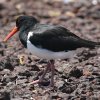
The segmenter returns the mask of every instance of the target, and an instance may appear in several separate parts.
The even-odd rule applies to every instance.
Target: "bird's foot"
[[[50,60],[50,61],[47,65],[46,69],[43,74],[39,79],[34,81],[30,83],[29,84],[29,85],[33,84],[37,84],[37,83],[44,86],[48,86],[50,82],[50,86],[50,87],[54,87],[54,70],[55,72],[54,60]],[[51,67],[51,81],[49,82],[47,81],[43,81],[46,74],[48,70],[50,70]]]
[[[39,79],[38,80],[34,80],[34,81],[29,83],[28,85],[40,84],[38,85],[42,86],[49,86],[50,82],[48,81],[43,80]]]
[[[39,79],[32,82],[31,81],[28,85],[36,84],[40,82],[39,80]]]
[[[29,83],[28,85],[40,84],[38,85],[42,86],[41,85],[45,86],[54,87],[54,82],[46,81],[42,81],[38,79],[39,80],[34,80],[34,81]]]

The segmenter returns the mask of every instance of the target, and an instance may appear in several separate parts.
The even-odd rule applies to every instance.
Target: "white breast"
[[[75,51],[69,51],[67,52],[63,51],[59,52],[55,52],[48,50],[36,47],[36,46],[32,44],[29,40],[30,36],[34,35],[33,34],[31,31],[28,35],[27,43],[27,47],[29,51],[30,52],[34,55],[40,58],[51,60],[49,59],[64,59],[73,57],[75,53]]]

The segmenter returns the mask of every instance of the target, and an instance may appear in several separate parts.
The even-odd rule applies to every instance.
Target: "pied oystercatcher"
[[[35,18],[31,16],[19,16],[16,21],[16,25],[12,31],[8,34],[4,40],[5,41],[6,41],[18,31],[19,31],[19,38],[21,42],[24,46],[25,47],[32,53],[36,56],[40,58],[46,59],[49,60],[46,68],[43,74],[39,79],[32,82],[33,84],[38,83],[43,81],[44,77],[49,69],[51,68],[51,78],[50,85],[53,86],[54,84],[54,69],[55,71],[54,60],[57,59],[62,59],[69,58],[73,56],[76,49],[79,48],[84,47],[93,48],[98,45],[100,44],[99,42],[94,42],[82,39],[71,32],[67,29],[61,26],[55,25],[40,24],[38,20]]]

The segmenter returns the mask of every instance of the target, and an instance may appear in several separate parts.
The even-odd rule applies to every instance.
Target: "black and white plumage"
[[[25,34],[23,31],[23,35],[24,36],[20,37],[21,42],[23,39],[24,42],[22,42],[25,46],[26,47],[27,45],[28,50],[35,55],[41,58],[46,59],[62,59],[69,58],[73,56],[75,52],[74,50],[76,50],[78,48],[84,47],[88,47],[93,48],[97,43],[85,40],[82,39],[77,36],[65,28],[61,26],[48,25],[42,24],[37,23],[27,34],[25,38]],[[27,38],[27,42],[26,44],[26,40]],[[21,34],[20,32],[19,36]]]
[[[40,24],[34,17],[30,16],[20,16],[16,21],[16,26],[19,31],[19,36],[20,40],[25,47],[32,53],[36,56],[37,56],[41,58],[50,60],[50,61],[47,66],[46,70],[42,76],[39,80],[32,82],[34,83],[41,82],[43,79],[46,73],[49,68],[50,66],[52,70],[52,74],[54,74],[54,59],[63,59],[72,57],[74,54],[76,49],[79,48],[84,47],[93,48],[98,45],[100,44],[100,43],[96,42],[94,42],[82,39],[71,32],[67,29],[61,26],[53,25]],[[52,75],[51,83],[53,86],[53,76],[55,75]],[[5,40],[5,41],[9,39],[7,38],[10,38],[10,36],[8,36]]]

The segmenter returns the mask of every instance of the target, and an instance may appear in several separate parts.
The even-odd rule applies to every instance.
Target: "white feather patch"
[[[30,52],[36,56],[40,58],[51,60],[49,59],[64,59],[73,57],[75,55],[75,51],[69,51],[67,52],[63,51],[59,52],[55,52],[45,49],[39,48],[32,44],[29,40],[30,36],[34,35],[33,34],[33,32],[29,32],[27,42],[27,47],[29,51]]]

